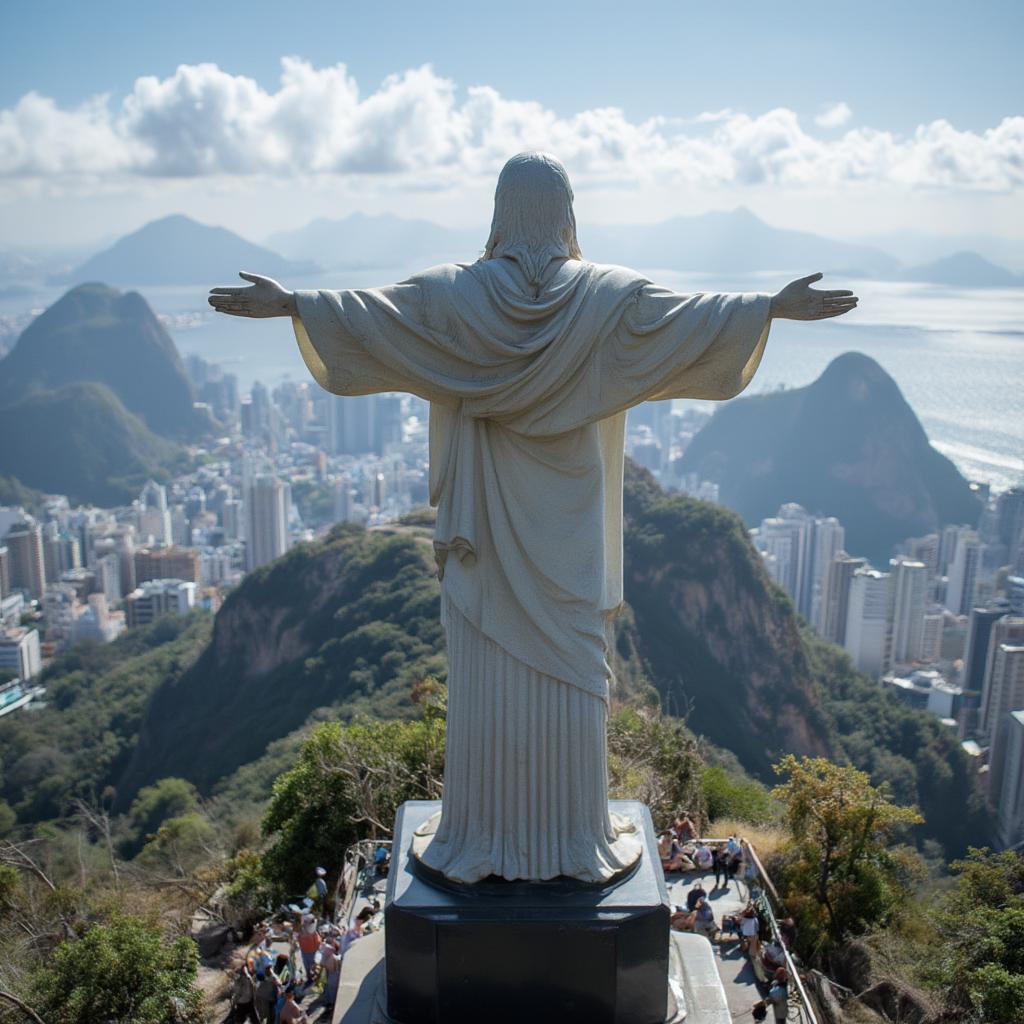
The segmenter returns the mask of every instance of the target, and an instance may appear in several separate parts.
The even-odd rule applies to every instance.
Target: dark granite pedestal
[[[550,883],[510,883],[491,881],[464,888],[429,879],[410,854],[413,831],[441,806],[436,802],[406,802],[398,813],[385,912],[387,1014],[397,1024],[503,1024],[556,1021],[560,1024],[661,1024],[671,1016],[667,933],[670,909],[649,812],[641,802],[612,801],[612,810],[635,820],[643,833],[644,853],[635,871],[613,885],[600,889],[561,879]]]

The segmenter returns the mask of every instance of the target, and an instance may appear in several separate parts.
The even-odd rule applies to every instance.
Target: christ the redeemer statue
[[[844,314],[857,304],[851,292],[811,290],[820,273],[794,282],[778,293],[676,294],[623,267],[586,262],[577,243],[571,186],[562,164],[544,153],[513,156],[499,175],[490,238],[477,262],[436,266],[397,284],[375,289],[288,291],[269,278],[242,273],[251,287],[213,288],[209,301],[219,312],[250,317],[290,316],[304,361],[320,386],[338,396],[407,391],[430,402],[430,500],[437,508],[435,546],[449,656],[447,746],[441,822],[420,858],[449,879],[471,883],[487,877],[540,880],[563,876],[597,883],[616,876],[639,855],[632,824],[609,813],[606,759],[606,720],[609,696],[608,623],[622,605],[622,492],[626,411],[644,401],[682,398],[725,401],[745,389],[760,364],[772,318],[815,320]]]

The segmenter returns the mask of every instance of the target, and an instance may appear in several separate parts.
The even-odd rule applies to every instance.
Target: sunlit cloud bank
[[[62,109],[50,98],[31,92],[0,114],[0,174],[9,184],[135,178],[194,178],[210,176],[387,176],[439,187],[492,174],[512,152],[529,148],[549,149],[563,159],[580,184],[610,182],[833,187],[883,185],[968,192],[1008,192],[1024,185],[1024,116],[1008,117],[984,132],[960,131],[944,119],[921,125],[909,137],[852,124],[853,112],[841,101],[822,111],[809,131],[792,110],[779,107],[757,115],[727,110],[682,120],[660,116],[635,124],[616,108],[589,109],[564,118],[536,102],[507,99],[489,86],[471,86],[463,92],[428,66],[393,75],[365,97],[343,64],[318,69],[300,58],[283,58],[280,88],[270,93],[251,78],[231,74],[214,64],[182,65],[169,78],[141,77],[122,100],[100,95],[73,109]]]

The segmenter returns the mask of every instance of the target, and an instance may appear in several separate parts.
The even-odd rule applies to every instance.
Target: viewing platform
[[[690,1024],[724,1024],[748,1018],[754,1006],[767,993],[767,971],[742,950],[738,934],[720,932],[713,942],[695,933],[670,931],[670,976],[673,989],[683,1008],[675,1021]],[[721,888],[714,888],[714,871],[693,870],[665,875],[671,904],[685,908],[687,893],[699,880],[705,889],[719,930],[725,917],[740,914],[752,899],[771,937],[780,941],[777,914],[780,900],[753,847],[749,847],[753,858],[755,877],[749,880],[734,878]],[[338,997],[332,1020],[334,1024],[387,1024],[383,1013],[384,937],[382,925],[352,945],[343,963]],[[386,880],[375,871],[372,854],[378,846],[390,847],[389,841],[367,842],[357,844],[347,852],[339,888],[338,925],[348,927],[361,907],[383,898]],[[798,966],[786,950],[786,962],[790,978],[788,1020],[798,1024],[820,1024]],[[707,846],[723,845],[725,840],[707,839]]]

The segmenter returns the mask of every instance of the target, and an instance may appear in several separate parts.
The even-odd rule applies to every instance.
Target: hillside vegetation
[[[11,406],[0,406],[0,434],[4,439],[0,459],[0,469],[10,481],[9,492],[13,498],[31,495],[31,490],[67,495],[72,502],[94,503],[107,507],[125,504],[137,495],[148,478],[164,479],[186,463],[186,454],[179,446],[152,433],[141,419],[128,411],[109,387],[96,383],[76,383],[53,390],[33,393]]]

